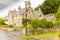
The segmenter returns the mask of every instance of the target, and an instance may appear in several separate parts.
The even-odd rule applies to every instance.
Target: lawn
[[[23,34],[20,36],[25,39],[34,38],[40,38],[50,36],[56,35],[60,35],[60,32],[52,32],[43,34],[35,35],[27,36]]]
[[[0,25],[0,28],[11,28],[11,26],[9,25]]]

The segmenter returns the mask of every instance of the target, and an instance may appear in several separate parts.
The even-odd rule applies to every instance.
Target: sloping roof
[[[34,11],[35,13],[38,18],[41,16],[45,16],[44,15],[41,11],[35,10]]]

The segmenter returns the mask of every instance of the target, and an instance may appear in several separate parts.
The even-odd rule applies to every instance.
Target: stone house
[[[9,10],[8,15],[4,18],[6,19],[5,23],[6,21],[8,25],[9,25],[20,26],[18,27],[22,26],[22,19],[25,18],[31,19],[32,17],[32,19],[35,18],[42,19],[43,18],[47,18],[45,19],[49,20],[49,17],[47,17],[42,13],[40,9],[38,10],[33,10],[33,7],[32,9],[31,4],[29,0],[27,1],[25,1],[25,8],[20,9],[22,8],[20,7],[19,5],[18,10],[13,9],[15,10]]]
[[[27,1],[25,1],[25,8],[23,8],[21,9],[19,5],[18,10],[13,9],[15,10],[9,10],[7,17],[5,17],[7,24],[12,25],[18,26],[22,26],[22,18],[26,18],[26,15],[28,19],[34,18],[38,18],[42,16],[43,15],[41,11],[37,10],[38,11],[33,10],[33,7],[32,9],[31,4],[29,0]],[[41,13],[41,14],[40,15],[40,13]]]

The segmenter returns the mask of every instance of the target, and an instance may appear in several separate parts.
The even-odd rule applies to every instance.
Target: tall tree
[[[39,5],[34,9],[37,10],[40,8],[41,8],[41,10],[44,14],[53,13],[57,12],[58,7],[60,4],[60,0],[45,0],[43,4],[41,5]]]

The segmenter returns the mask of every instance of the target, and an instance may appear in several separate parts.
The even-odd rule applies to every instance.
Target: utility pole
[[[27,32],[28,31],[27,26],[27,12],[26,15],[26,35],[28,35]]]
[[[26,20],[26,35],[28,35],[27,31],[28,32],[27,24],[28,24],[27,18],[28,20],[27,16],[28,18],[28,12],[27,12],[29,7],[31,6],[30,0],[26,0],[28,1],[25,1],[26,11],[25,9],[26,13],[26,16],[25,14]]]
[[[25,18],[26,16],[26,28],[25,32],[26,32],[25,34],[27,35],[27,14],[26,12]],[[25,11],[27,12],[27,1],[25,1],[26,10]]]

